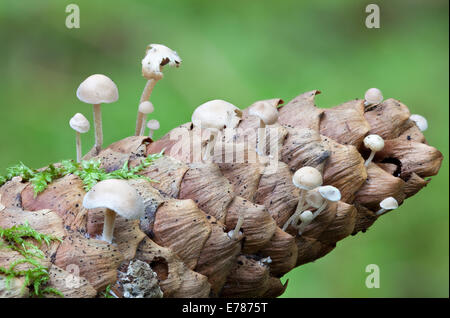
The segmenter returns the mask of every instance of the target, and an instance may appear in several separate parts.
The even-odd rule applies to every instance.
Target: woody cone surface
[[[0,227],[7,227],[22,223],[25,217],[39,230],[64,237],[62,242],[54,242],[44,249],[46,264],[51,268],[53,286],[59,287],[66,297],[93,297],[110,285],[120,298],[123,294],[118,272],[125,272],[132,259],[146,262],[156,274],[163,297],[278,297],[285,289],[279,278],[295,267],[316,260],[333,250],[339,241],[350,235],[366,231],[379,217],[375,213],[381,200],[392,195],[400,204],[428,184],[430,176],[437,174],[443,158],[438,150],[427,144],[423,135],[411,120],[408,108],[393,98],[365,109],[363,100],[353,100],[329,109],[316,108],[313,100],[320,91],[312,91],[300,95],[278,109],[279,121],[274,125],[279,133],[265,139],[279,145],[276,170],[268,173],[271,158],[257,155],[253,148],[245,143],[246,136],[255,133],[260,120],[244,111],[238,132],[232,137],[234,148],[225,138],[219,142],[211,162],[196,161],[190,138],[183,140],[186,152],[177,140],[170,140],[170,132],[158,141],[145,137],[128,137],[109,146],[97,156],[107,171],[119,169],[127,160],[132,167],[149,154],[165,149],[164,156],[140,173],[159,182],[151,183],[143,179],[128,181],[144,199],[145,217],[136,221],[117,218],[113,244],[96,239],[103,227],[103,211],[83,209],[82,201],[85,194],[81,180],[72,174],[56,181],[35,198],[31,185],[15,178],[0,188],[1,205],[6,206],[0,213]],[[292,183],[292,173],[304,166],[316,167],[323,174],[323,184],[336,186],[342,194],[341,201],[330,203],[324,211],[308,225],[300,236],[291,225],[283,232],[283,225],[295,211],[300,191]],[[385,147],[366,168],[363,163],[369,154],[362,143],[367,134],[377,134],[385,139]],[[78,265],[81,284],[77,289],[66,288],[61,282],[69,274],[64,269],[70,264]],[[16,258],[15,251],[0,249],[0,266],[5,267]],[[241,214],[244,218],[240,236],[235,240],[230,239],[228,232],[234,229]],[[223,163],[223,157],[235,155],[236,149],[243,149],[243,162]],[[188,122],[176,129],[192,137],[200,131]],[[274,107],[283,103],[280,99],[272,99]],[[13,291],[7,295],[22,296]]]

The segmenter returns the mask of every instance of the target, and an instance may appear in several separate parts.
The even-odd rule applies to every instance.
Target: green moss
[[[31,169],[21,162],[19,164],[7,169],[6,175],[0,176],[0,186],[17,176],[22,178],[25,181],[29,181],[33,186],[34,192],[36,196],[47,188],[49,184],[55,180],[70,174],[75,174],[82,180],[85,186],[85,190],[89,191],[97,182],[108,179],[133,179],[142,178],[152,182],[158,182],[144,176],[137,174],[147,167],[152,164],[154,160],[162,157],[164,150],[157,154],[151,154],[142,161],[141,164],[133,168],[128,168],[128,161],[124,163],[123,168],[107,173],[101,166],[101,160],[90,160],[77,163],[72,160],[66,160],[57,165],[50,164],[47,168],[38,170]]]
[[[111,294],[111,286],[110,284],[106,286],[105,290],[101,293],[101,297],[104,298],[117,298],[115,297]]]
[[[32,296],[41,297],[51,293],[63,297],[62,293],[56,289],[46,286],[49,280],[49,270],[40,264],[37,259],[43,259],[45,255],[39,248],[43,243],[49,245],[53,241],[61,241],[61,239],[56,237],[40,233],[35,230],[26,223],[22,225],[16,225],[8,229],[0,228],[0,247],[4,247],[19,252],[24,258],[14,261],[8,268],[0,267],[0,274],[6,275],[8,287],[11,279],[15,277],[24,277],[25,279],[22,289],[29,287],[33,289]],[[30,268],[26,270],[16,270],[17,266],[24,263],[31,264]],[[31,237],[38,243],[36,245],[28,241]]]

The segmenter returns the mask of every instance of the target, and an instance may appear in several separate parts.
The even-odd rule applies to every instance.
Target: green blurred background
[[[39,167],[51,162],[75,156],[75,137],[67,122],[74,113],[81,112],[92,122],[92,107],[77,100],[75,92],[80,82],[93,73],[103,73],[111,77],[119,87],[119,102],[103,106],[103,120],[106,145],[133,133],[138,100],[145,84],[139,65],[148,43],[163,43],[178,51],[183,60],[182,68],[166,70],[164,79],[157,84],[151,99],[156,109],[152,117],[161,121],[161,129],[155,134],[158,138],[175,126],[190,120],[191,113],[196,106],[210,99],[225,99],[240,107],[246,107],[256,100],[278,97],[288,100],[305,91],[319,88],[323,93],[316,98],[320,107],[329,107],[357,97],[361,98],[368,87],[379,87],[386,97],[394,97],[408,105],[412,112],[424,115],[429,120],[429,129],[425,134],[430,144],[441,150],[445,157],[441,171],[425,189],[407,201],[396,211],[382,218],[367,232],[341,241],[336,249],[324,258],[295,269],[284,278],[289,278],[289,285],[283,297],[449,297],[449,239],[448,160],[449,154],[448,1],[376,1],[381,10],[381,29],[365,28],[365,6],[373,1],[188,1],[184,0],[120,1],[31,1],[1,0],[0,5],[0,171],[20,160],[33,167]],[[78,3],[81,13],[81,29],[67,29],[65,7],[70,3]],[[376,264],[380,267],[381,285],[379,289],[368,289],[365,285],[367,264]],[[83,138],[85,151],[93,144],[93,130]]]

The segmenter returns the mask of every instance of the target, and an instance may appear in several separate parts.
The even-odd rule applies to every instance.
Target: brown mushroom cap
[[[139,219],[144,214],[144,206],[143,201],[134,188],[129,185],[127,181],[115,179],[108,179],[110,180],[105,180],[98,183],[86,194],[83,201],[83,205],[86,209],[107,208],[115,212],[126,219]]]
[[[94,74],[85,79],[79,86],[76,93],[78,99],[85,103],[92,104],[96,104],[111,103],[117,101],[119,96],[118,93],[118,89],[115,83],[108,77],[104,75],[100,74]]]

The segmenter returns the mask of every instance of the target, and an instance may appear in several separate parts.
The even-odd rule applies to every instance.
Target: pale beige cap
[[[330,185],[325,185],[327,186],[320,186],[318,189],[319,193],[323,196],[322,197],[329,201],[335,202],[340,200],[341,198],[341,194],[339,190],[335,187]]]
[[[230,103],[223,100],[213,100],[205,103],[197,107],[194,112],[192,116],[192,121],[195,126],[201,128],[219,129],[220,130],[224,128],[233,128],[237,127],[242,116],[242,112],[237,107]]]
[[[398,208],[398,203],[396,199],[392,197],[388,197],[380,202],[380,207],[386,210],[392,210]]]
[[[154,119],[150,120],[149,120],[147,124],[147,127],[152,130],[158,130],[160,128],[160,124],[158,120]]]
[[[78,88],[76,94],[79,100],[85,103],[92,104],[96,104],[111,103],[117,101],[119,96],[118,93],[118,89],[115,83],[108,77],[104,75],[100,74],[95,74],[90,76],[81,83]]]
[[[377,104],[382,102],[383,100],[383,96],[381,90],[380,90],[377,88],[371,88],[367,90],[365,94],[365,100],[370,104]]]
[[[88,132],[90,128],[90,124],[86,117],[82,114],[81,113],[77,113],[70,119],[69,123],[70,127],[79,133],[84,133]]]
[[[154,111],[154,107],[152,103],[149,101],[145,101],[141,103],[140,102],[139,108],[139,112],[140,112],[144,114],[149,114],[153,112]]]
[[[249,115],[258,117],[267,125],[271,125],[277,122],[278,118],[278,113],[277,109],[267,102],[263,101],[253,104],[249,110]]]
[[[317,168],[306,166],[308,167],[303,167],[297,170],[294,175],[293,178],[293,182],[295,186],[301,189],[307,190],[311,190],[317,187],[322,185],[323,181],[321,173],[316,169]]]
[[[422,116],[417,114],[413,114],[410,116],[410,120],[414,121],[418,128],[422,131],[424,131],[428,129],[428,123],[425,117]]]
[[[369,135],[364,138],[364,146],[372,151],[379,151],[383,149],[384,147],[384,142],[383,138],[378,135],[375,134]]]
[[[86,209],[107,208],[115,212],[126,219],[138,219],[144,215],[144,205],[142,199],[133,187],[130,186],[125,180],[113,179],[108,179],[98,183],[84,196],[83,205]]]

